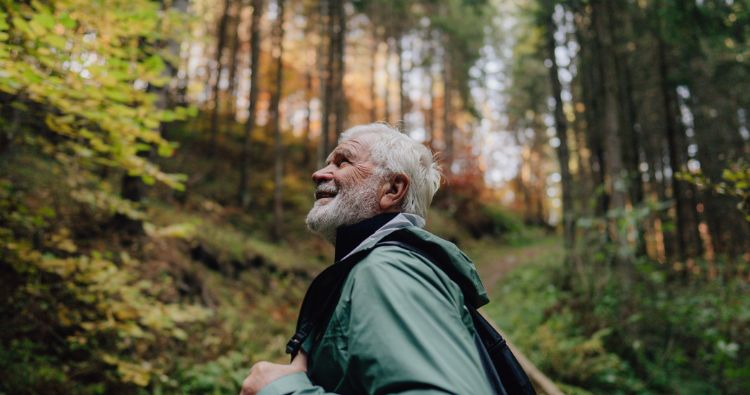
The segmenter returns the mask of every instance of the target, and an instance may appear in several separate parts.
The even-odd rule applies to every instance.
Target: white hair
[[[376,167],[376,172],[384,178],[396,174],[405,174],[409,180],[409,185],[401,207],[403,212],[415,214],[425,218],[432,200],[440,185],[441,172],[433,154],[426,146],[414,140],[407,135],[384,123],[374,123],[352,127],[342,133],[338,143],[357,137],[364,136],[372,138],[369,142],[371,160]]]

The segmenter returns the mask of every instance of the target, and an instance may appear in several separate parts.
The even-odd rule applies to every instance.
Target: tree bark
[[[641,139],[639,127],[639,115],[633,99],[633,85],[631,69],[629,60],[632,56],[628,53],[627,44],[632,35],[630,12],[627,4],[614,2],[607,6],[609,26],[614,44],[613,53],[615,57],[615,72],[618,77],[618,83],[617,90],[619,94],[620,108],[621,136],[624,143],[621,150],[625,169],[625,186],[632,206],[640,205],[644,199],[643,183],[640,168]],[[646,253],[646,247],[643,224],[637,221],[634,226],[636,231],[635,246],[636,255],[642,255]],[[669,232],[664,232],[665,245],[669,255],[671,251],[671,240]],[[662,221],[668,221],[668,214],[663,210],[660,214]]]
[[[336,32],[335,37],[336,43],[335,50],[336,48],[335,99],[335,134],[337,138],[343,131],[346,126],[347,98],[344,85],[345,69],[346,35],[347,29],[346,13],[344,0],[335,0],[336,8],[335,12],[336,18]]]
[[[610,196],[608,212],[623,215],[627,200],[627,189],[623,174],[624,169],[621,149],[620,128],[620,122],[615,57],[613,37],[610,28],[612,24],[608,19],[607,2],[602,0],[596,0],[592,3],[592,15],[594,28],[601,47],[599,59],[601,65],[600,76],[603,87],[603,145],[606,163],[605,176],[605,187]],[[620,233],[616,219],[609,222],[610,235],[619,247],[620,251],[628,251],[626,235]],[[624,264],[624,256],[618,255],[617,260]]]
[[[577,38],[581,45],[581,85],[584,105],[584,114],[586,121],[586,143],[590,151],[589,166],[593,177],[592,182],[594,186],[605,186],[605,171],[604,152],[602,144],[601,98],[603,94],[598,76],[599,64],[597,60],[599,56],[597,41],[590,34],[593,30],[590,19],[590,15],[579,13],[576,18],[577,26],[576,32]],[[596,201],[593,214],[597,216],[603,216],[606,212],[608,205],[608,194],[606,190],[600,189],[591,195]],[[589,24],[585,23],[589,16]]]
[[[248,118],[245,125],[242,141],[242,151],[240,161],[240,179],[238,187],[238,202],[242,207],[246,207],[250,202],[250,194],[248,189],[249,175],[249,160],[252,132],[255,126],[256,111],[258,95],[260,90],[258,75],[260,71],[260,24],[263,11],[263,0],[252,0],[253,10],[250,29],[251,40],[250,61],[251,68],[249,100],[248,109]]]
[[[379,43],[378,36],[376,31],[377,27],[373,25],[370,69],[370,122],[377,122],[377,85],[376,81],[377,63]]]
[[[230,48],[230,64],[228,74],[228,86],[227,90],[230,98],[228,112],[232,117],[234,119],[236,112],[236,105],[237,89],[236,78],[237,71],[239,46],[240,42],[239,35],[239,28],[241,23],[242,1],[233,1],[233,9],[234,9],[231,26],[232,38]]]
[[[571,250],[575,243],[575,213],[573,205],[572,191],[573,181],[569,166],[568,134],[567,129],[567,121],[563,109],[563,103],[561,95],[562,88],[559,80],[558,67],[555,53],[556,43],[554,36],[556,25],[553,19],[554,3],[548,0],[546,4],[546,39],[547,53],[551,66],[549,70],[552,92],[555,103],[554,114],[556,133],[560,142],[557,148],[557,152],[560,168],[561,177],[564,244],[567,249]]]
[[[222,59],[226,43],[226,32],[229,16],[230,0],[224,0],[222,15],[220,19],[217,34],[217,44],[215,56],[215,63],[214,78],[212,90],[212,97],[213,105],[210,122],[210,153],[213,155],[216,149],[216,141],[219,125],[220,98],[219,95],[222,68]]]
[[[274,41],[274,47],[273,54],[276,70],[274,87],[269,110],[269,117],[271,122],[274,139],[274,222],[273,235],[275,240],[281,240],[283,233],[283,176],[284,150],[280,127],[280,118],[279,105],[282,92],[283,78],[283,43],[285,32],[284,25],[284,17],[285,9],[284,0],[277,0],[278,13],[273,35]]]
[[[450,59],[446,51],[443,60],[443,137],[445,145],[444,149],[445,173],[448,176],[452,175],[452,171],[454,156],[454,126],[452,120],[452,92],[450,73]]]
[[[326,14],[327,18],[322,18],[327,27],[328,48],[327,49],[327,59],[325,71],[325,84],[323,102],[322,126],[321,135],[321,155],[320,162],[323,163],[332,147],[330,140],[331,134],[331,123],[335,86],[335,47],[336,43],[335,32],[335,3],[340,0],[327,0],[325,3]]]
[[[399,25],[396,30],[395,44],[395,49],[397,54],[399,93],[399,121],[404,123],[404,130],[406,129],[405,118],[407,111],[407,99],[405,90],[404,71],[403,49],[402,34],[402,30]]]

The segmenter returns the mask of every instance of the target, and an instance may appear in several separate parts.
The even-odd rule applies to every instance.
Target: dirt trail
[[[545,248],[549,248],[549,246],[542,243],[518,247],[506,247],[501,250],[490,259],[484,259],[484,262],[480,262],[477,268],[487,290],[490,295],[494,295],[494,290],[500,279],[511,270],[517,266],[533,260],[539,253],[543,252]]]

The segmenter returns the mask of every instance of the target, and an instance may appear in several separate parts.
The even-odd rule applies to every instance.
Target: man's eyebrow
[[[355,156],[353,152],[346,148],[342,148],[337,151],[339,151],[338,153],[348,158],[351,158]]]

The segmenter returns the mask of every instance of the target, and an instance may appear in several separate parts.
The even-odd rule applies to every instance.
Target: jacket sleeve
[[[347,332],[349,360],[346,377],[357,393],[425,395],[440,394],[488,394],[492,392],[481,364],[476,346],[460,315],[464,300],[457,296],[458,289],[447,277],[438,275],[433,268],[414,253],[398,248],[380,247],[352,271],[353,285],[348,295],[341,295],[351,305]],[[259,395],[284,394],[326,394],[321,387],[313,385],[304,373],[279,378],[262,390]]]

